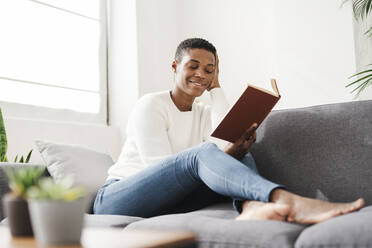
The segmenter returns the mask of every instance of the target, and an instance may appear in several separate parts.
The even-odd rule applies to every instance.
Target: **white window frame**
[[[2,101],[0,101],[0,106],[5,118],[19,119],[38,120],[65,122],[88,123],[93,124],[108,125],[108,56],[108,33],[107,0],[99,0],[100,7],[99,8],[100,20],[99,55],[99,85],[100,105],[98,113],[91,113],[79,112],[71,110],[49,108],[47,107],[37,106],[29,104],[24,104]]]

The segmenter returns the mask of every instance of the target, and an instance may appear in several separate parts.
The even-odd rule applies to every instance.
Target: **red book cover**
[[[271,82],[274,92],[269,91],[249,84],[246,89],[229,111],[221,122],[211,135],[211,136],[225,140],[233,143],[242,136],[244,132],[255,122],[259,126],[271,111],[272,109],[280,99],[280,94],[279,94],[275,79],[272,79]]]

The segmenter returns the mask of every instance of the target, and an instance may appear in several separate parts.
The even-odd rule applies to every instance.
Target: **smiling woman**
[[[94,207],[94,214],[116,214],[145,217],[196,210],[221,201],[232,201],[236,209],[240,214],[236,220],[274,220],[307,223],[317,223],[338,215],[354,211],[361,208],[364,203],[363,198],[351,203],[340,204],[326,202],[299,196],[284,190],[282,186],[272,182],[260,176],[253,157],[249,152],[250,147],[255,141],[257,125],[253,124],[234,144],[211,138],[210,134],[227,111],[228,105],[218,80],[218,58],[215,47],[205,39],[191,38],[181,42],[177,49],[175,58],[172,64],[175,76],[174,86],[172,90],[147,94],[139,99],[131,113],[127,127],[127,137],[118,161],[108,171],[109,177],[96,196]],[[201,95],[208,89],[212,100],[211,107],[195,102],[195,98]]]
[[[182,56],[182,59],[175,60],[172,64],[175,75],[175,87],[171,92],[172,100],[179,109],[181,111],[187,111],[191,109],[191,105],[195,98],[201,96],[206,89],[211,90],[212,88],[219,87],[217,70],[215,69],[217,65],[217,57],[212,53],[203,49],[191,49]]]
[[[30,111],[42,119],[57,119],[52,116],[62,115],[58,110],[63,110],[63,119],[76,121],[96,119],[96,122],[104,122],[106,118],[106,68],[105,1],[95,0],[62,1],[50,0],[30,0],[18,1],[6,0],[0,2],[0,24],[3,36],[0,48],[0,102],[8,116],[30,118]],[[87,113],[88,119],[82,114],[78,119],[73,116],[73,112]]]

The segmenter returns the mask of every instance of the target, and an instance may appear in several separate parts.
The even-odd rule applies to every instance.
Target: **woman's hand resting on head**
[[[219,60],[217,52],[215,57],[216,59],[215,65],[214,76],[212,81],[210,85],[207,89],[209,91],[213,89],[214,88],[220,88],[219,79],[218,80],[219,68]]]
[[[224,150],[224,152],[230,155],[238,160],[242,159],[248,152],[250,147],[256,140],[256,134],[257,124],[255,123],[253,124],[252,124],[250,128],[248,128],[238,140],[234,143],[229,143],[229,144]]]

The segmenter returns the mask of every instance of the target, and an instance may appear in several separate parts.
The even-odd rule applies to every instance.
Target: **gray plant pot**
[[[29,200],[29,207],[32,225],[34,231],[34,235],[37,242],[42,245],[55,245],[78,244],[80,243],[81,234],[83,225],[84,215],[87,203],[86,197],[72,202],[39,200]]]
[[[3,206],[5,211],[5,215],[6,215],[8,219],[8,223],[12,236],[33,236],[33,231],[31,225],[29,211],[27,201],[22,197],[15,197],[10,194],[6,194],[3,198]]]

